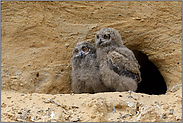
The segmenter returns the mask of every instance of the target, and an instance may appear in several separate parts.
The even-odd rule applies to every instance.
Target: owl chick
[[[101,82],[100,78],[99,65],[97,62],[96,50],[94,45],[88,42],[83,42],[80,42],[75,45],[75,49],[73,51],[73,55],[71,59],[72,69],[71,75],[72,79],[71,88],[72,86],[72,91],[77,94],[82,93],[93,93],[109,91],[109,89],[105,87],[105,85]]]
[[[101,77],[102,80],[106,87],[108,87],[115,91],[121,91],[119,92],[131,90],[132,91],[136,91],[137,87],[137,84],[141,82],[141,74],[139,70],[140,66],[137,61],[133,52],[123,45],[123,42],[119,33],[115,29],[111,28],[103,28],[99,30],[95,36],[95,41],[97,58],[99,62],[99,66]]]

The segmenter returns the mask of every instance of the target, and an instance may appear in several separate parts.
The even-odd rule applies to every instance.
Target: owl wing
[[[120,48],[115,51],[109,52],[107,56],[108,58],[109,67],[115,72],[120,75],[126,76],[134,79],[138,82],[142,81],[141,80],[140,73],[139,68],[140,70],[140,64],[139,66],[138,62],[135,57],[132,51],[125,47],[124,48]]]

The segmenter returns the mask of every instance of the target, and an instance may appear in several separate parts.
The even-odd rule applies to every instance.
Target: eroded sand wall
[[[165,2],[136,2],[132,1],[108,2],[50,2],[8,2],[3,1],[1,4],[1,97],[1,122],[94,122],[182,122],[182,43],[182,2],[173,2],[169,1]],[[67,94],[71,92],[70,83],[70,73],[71,71],[70,60],[75,43],[81,41],[89,41],[93,43],[95,32],[104,27],[112,27],[119,31],[126,46],[133,50],[137,50],[147,55],[150,61],[154,63],[166,81],[168,88],[168,92],[164,95],[151,95],[132,92],[130,97],[128,92],[111,92],[92,94]]]
[[[182,5],[180,1],[178,2],[137,2],[131,1],[109,2],[83,2],[79,1],[71,2],[60,2],[56,1],[52,2],[9,2],[1,2],[1,37],[1,74],[2,90],[13,90],[26,93],[38,92],[39,93],[70,93],[70,75],[71,69],[70,60],[75,43],[82,41],[89,41],[94,43],[94,35],[100,28],[107,27],[112,27],[119,31],[121,35],[125,45],[131,49],[140,51],[148,56],[149,60],[155,64],[165,80],[169,91],[173,88],[181,86],[182,82]]]

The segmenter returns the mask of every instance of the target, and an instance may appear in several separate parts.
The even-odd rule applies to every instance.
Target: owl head
[[[95,37],[95,41],[96,47],[103,47],[112,46],[110,45],[115,46],[119,46],[123,45],[123,43],[121,39],[121,36],[118,32],[118,31],[112,28],[104,28],[100,29],[96,34]]]
[[[74,57],[83,58],[87,55],[90,54],[95,54],[96,52],[95,46],[92,44],[88,42],[83,41],[78,43],[75,45],[75,47],[73,51],[73,55]]]

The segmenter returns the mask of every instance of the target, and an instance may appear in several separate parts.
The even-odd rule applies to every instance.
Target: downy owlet
[[[95,41],[97,58],[99,62],[99,68],[101,76],[102,81],[105,85],[107,87],[113,90],[114,91],[121,91],[119,92],[131,90],[132,91],[136,91],[137,87],[137,84],[141,82],[141,79],[140,66],[134,55],[132,51],[125,46],[124,47],[123,42],[119,33],[115,29],[111,28],[103,28],[99,30],[95,36]]]
[[[71,88],[72,86],[72,91],[77,94],[84,93],[93,93],[109,91],[109,89],[105,87],[105,86],[101,81],[98,63],[97,61],[96,50],[93,44],[86,42],[83,41],[76,44],[74,49],[73,51],[73,55],[71,59],[72,69],[71,75],[72,79]]]

